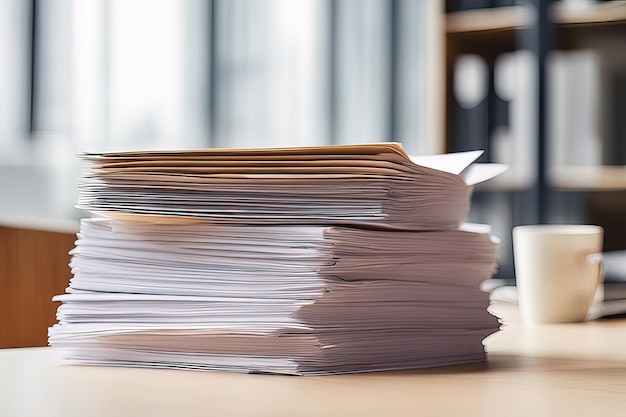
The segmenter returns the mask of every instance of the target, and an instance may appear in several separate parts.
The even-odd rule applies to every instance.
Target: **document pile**
[[[78,206],[95,214],[93,218],[83,219],[71,262],[73,276],[66,294],[59,295],[58,322],[49,331],[49,341],[62,358],[74,363],[220,370],[305,375],[412,368],[480,361],[486,357],[481,340],[498,329],[498,320],[487,312],[488,296],[478,288],[495,270],[497,242],[487,226],[464,224],[473,183],[495,176],[501,167],[472,164],[481,152],[442,155],[411,160],[397,143],[306,148],[107,153],[82,155],[89,167],[81,182]]]

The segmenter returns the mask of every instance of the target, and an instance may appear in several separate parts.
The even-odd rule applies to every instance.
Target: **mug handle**
[[[586,256],[586,261],[592,264],[597,265],[598,269],[597,285],[597,289],[587,315],[586,320],[591,320],[596,319],[602,317],[603,313],[602,305],[604,301],[604,290],[603,286],[604,276],[604,268],[603,257],[601,253],[594,253]]]
[[[604,274],[604,270],[603,255],[600,253],[594,253],[586,256],[586,261],[592,264],[594,264],[598,266],[598,284],[601,284],[603,282]]]
[[[603,286],[604,276],[604,268],[603,255],[600,253],[594,253],[586,256],[586,261],[592,264],[597,265],[598,270],[597,283],[597,288],[592,305],[599,304],[604,302],[604,290]]]

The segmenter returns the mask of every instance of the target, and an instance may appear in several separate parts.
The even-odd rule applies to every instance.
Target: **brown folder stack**
[[[469,205],[471,160],[458,163],[459,156],[444,155],[434,161],[412,161],[397,144],[383,144],[305,148],[108,153],[83,155],[89,166],[81,182],[78,206],[95,214],[93,218],[83,219],[71,263],[73,276],[66,294],[59,296],[58,323],[49,330],[49,340],[61,357],[71,362],[110,365],[164,367],[304,375],[414,368],[484,360],[483,338],[498,329],[498,320],[487,312],[488,296],[478,286],[495,271],[497,242],[487,226],[463,224]],[[442,171],[428,166],[447,166]]]

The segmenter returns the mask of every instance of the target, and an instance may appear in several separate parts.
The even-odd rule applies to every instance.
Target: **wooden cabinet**
[[[64,293],[71,276],[68,264],[70,259],[69,251],[74,247],[75,235],[71,230],[63,231],[55,230],[51,231],[30,229],[18,227],[0,226],[0,293],[2,297],[0,304],[0,348],[47,346],[47,329],[56,322],[55,314],[58,304],[51,301],[52,296]]]

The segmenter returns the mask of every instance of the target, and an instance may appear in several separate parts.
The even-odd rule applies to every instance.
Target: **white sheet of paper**
[[[481,150],[477,150],[475,151],[459,152],[443,154],[431,155],[410,156],[410,160],[414,163],[418,165],[458,175],[462,172],[482,155],[485,151]]]
[[[460,175],[467,185],[475,185],[486,181],[496,177],[508,170],[509,166],[505,164],[491,163],[474,163],[465,169]]]

